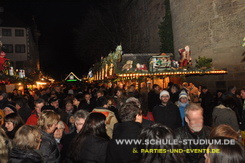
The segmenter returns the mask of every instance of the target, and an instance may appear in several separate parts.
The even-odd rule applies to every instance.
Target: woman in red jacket
[[[38,117],[40,116],[42,107],[44,106],[45,102],[43,99],[36,99],[38,100],[34,101],[34,108],[35,108],[32,112],[29,118],[27,119],[26,124],[29,125],[37,125]]]

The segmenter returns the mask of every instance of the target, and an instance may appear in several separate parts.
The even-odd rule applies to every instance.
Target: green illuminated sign
[[[76,81],[78,80],[74,79],[72,80],[67,80],[67,82]]]

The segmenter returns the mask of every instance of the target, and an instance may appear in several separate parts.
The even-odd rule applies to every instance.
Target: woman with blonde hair
[[[7,163],[8,161],[8,157],[9,151],[10,151],[12,147],[12,143],[11,142],[8,138],[3,129],[0,126],[0,162],[3,163]]]
[[[12,163],[32,162],[33,163],[43,163],[41,155],[39,154],[37,150],[40,148],[41,138],[41,133],[39,129],[35,126],[24,125],[17,130],[16,135],[13,141],[14,147],[11,152],[9,162]]]
[[[57,163],[59,162],[60,155],[57,143],[56,142],[53,135],[58,123],[60,119],[59,115],[56,113],[52,111],[43,111],[39,118],[37,123],[39,128],[41,129],[42,139],[40,150],[42,154],[44,161],[44,162],[48,162]]]

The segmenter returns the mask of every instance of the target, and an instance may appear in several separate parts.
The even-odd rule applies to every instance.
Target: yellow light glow
[[[36,84],[41,85],[46,85],[48,83],[44,82],[38,82],[37,80]]]

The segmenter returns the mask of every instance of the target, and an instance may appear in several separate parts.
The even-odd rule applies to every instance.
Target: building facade
[[[16,27],[0,27],[0,41],[2,42],[3,46],[2,50],[6,53],[6,57],[10,60],[11,65],[16,69],[26,69],[27,73],[29,68],[33,68],[40,69],[39,60],[39,58],[38,45],[32,32],[30,28]]]

